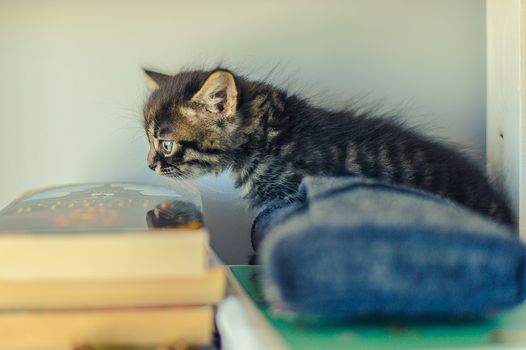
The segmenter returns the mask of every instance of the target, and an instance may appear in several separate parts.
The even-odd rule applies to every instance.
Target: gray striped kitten
[[[235,177],[235,184],[254,209],[291,202],[298,197],[298,184],[305,175],[343,176],[361,176],[414,187],[448,198],[508,226],[514,227],[512,215],[503,195],[493,188],[484,174],[474,163],[452,147],[417,133],[392,119],[379,118],[350,110],[326,110],[309,104],[306,100],[263,82],[250,81],[225,69],[218,69],[211,71],[188,71],[171,76],[145,70],[147,80],[152,92],[144,107],[144,125],[150,145],[147,165],[161,175],[178,178],[186,178],[231,170]]]

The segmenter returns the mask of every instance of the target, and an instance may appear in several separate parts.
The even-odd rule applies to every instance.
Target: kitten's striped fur
[[[190,71],[171,76],[145,71],[153,91],[144,108],[145,127],[151,147],[148,159],[151,168],[163,175],[183,178],[231,170],[235,178],[235,184],[252,207],[258,208],[291,201],[296,198],[298,185],[305,175],[341,176],[346,175],[370,177],[393,183],[411,186],[443,196],[510,226],[514,225],[512,215],[503,195],[493,188],[484,174],[476,165],[452,147],[419,134],[393,119],[377,118],[350,110],[330,111],[310,105],[306,100],[265,83],[251,81],[222,68],[211,71]],[[159,139],[175,140],[174,154],[165,157],[159,151]]]

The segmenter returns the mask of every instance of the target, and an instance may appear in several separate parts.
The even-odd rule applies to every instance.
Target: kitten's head
[[[219,173],[229,168],[232,164],[234,151],[237,145],[235,134],[241,122],[237,112],[239,99],[238,88],[234,75],[226,70],[218,69],[210,72],[198,71],[185,72],[171,76],[145,70],[146,78],[151,94],[144,107],[144,125],[150,146],[147,163],[151,169],[162,175],[181,178],[194,177],[210,173]]]

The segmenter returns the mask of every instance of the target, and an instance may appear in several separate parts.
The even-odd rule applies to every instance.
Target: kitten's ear
[[[191,101],[200,104],[209,112],[219,119],[231,116],[236,113],[237,103],[237,97],[238,93],[233,75],[230,72],[219,70],[210,74],[197,93],[192,97]]]
[[[146,83],[150,91],[154,91],[158,89],[161,84],[166,81],[167,81],[170,76],[143,68]]]

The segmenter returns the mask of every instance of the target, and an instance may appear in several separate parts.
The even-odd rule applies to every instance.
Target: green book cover
[[[230,266],[231,275],[236,279],[245,295],[259,311],[265,319],[291,349],[329,349],[333,350],[344,349],[374,350],[379,349],[407,350],[412,349],[471,349],[526,348],[526,305],[476,321],[468,322],[455,322],[447,323],[443,322],[415,323],[384,323],[366,322],[332,323],[325,321],[304,320],[293,314],[274,309],[266,303],[263,297],[259,276],[260,268],[256,266]]]

